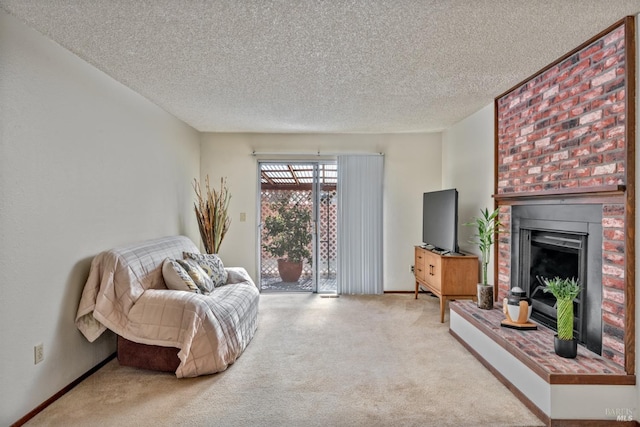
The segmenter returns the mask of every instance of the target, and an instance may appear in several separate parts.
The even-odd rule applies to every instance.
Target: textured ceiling
[[[490,103],[498,95],[625,16],[640,13],[639,0],[466,0],[253,1],[231,0],[209,1],[145,0],[0,0],[0,7],[200,131],[225,132],[361,132],[370,133],[440,131]]]

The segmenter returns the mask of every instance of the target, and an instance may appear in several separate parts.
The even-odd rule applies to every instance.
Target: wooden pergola
[[[295,163],[290,164],[278,163],[271,164],[267,163],[261,165],[261,189],[266,190],[311,190],[313,183],[313,164]],[[335,190],[337,183],[337,164],[319,164],[319,178],[321,188],[326,191]]]

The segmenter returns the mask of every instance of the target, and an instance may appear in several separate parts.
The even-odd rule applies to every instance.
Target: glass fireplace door
[[[563,233],[545,230],[535,230],[521,229],[521,238],[522,271],[524,276],[521,282],[523,288],[532,300],[532,318],[545,325],[555,330],[557,328],[556,321],[556,298],[550,293],[544,292],[544,279],[561,278],[577,278],[581,284],[585,282],[586,272],[586,235]],[[584,289],[574,301],[574,334],[577,339],[581,341],[583,313],[584,306],[583,301]]]

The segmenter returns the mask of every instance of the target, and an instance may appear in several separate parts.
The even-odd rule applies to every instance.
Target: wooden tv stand
[[[424,286],[440,299],[440,322],[444,323],[444,311],[447,300],[464,299],[477,299],[478,270],[479,264],[477,256],[469,254],[453,254],[441,255],[420,246],[415,246],[415,262],[414,271],[416,280],[415,289],[415,298],[418,299],[418,293],[420,285]]]

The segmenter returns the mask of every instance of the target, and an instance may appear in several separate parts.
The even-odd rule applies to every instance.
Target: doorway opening
[[[260,189],[259,202],[259,281],[261,291],[336,293],[337,258],[336,254],[337,230],[337,165],[335,161],[289,162],[277,162],[259,162]]]

